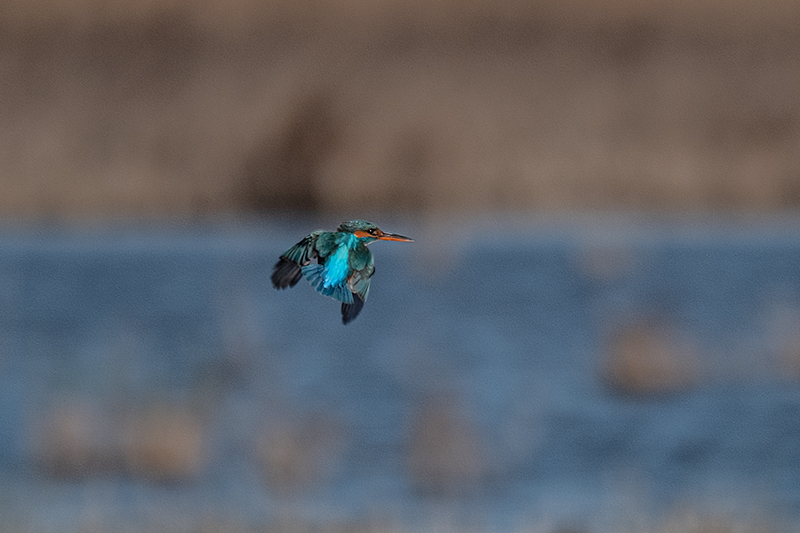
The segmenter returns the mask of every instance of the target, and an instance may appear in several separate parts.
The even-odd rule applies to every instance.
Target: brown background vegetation
[[[329,2],[139,0],[8,0],[0,8],[0,216],[74,216],[214,213],[277,209],[334,210],[370,209],[454,210],[626,208],[657,209],[791,209],[800,203],[800,4],[788,0],[678,1],[611,0],[605,2],[540,0],[532,2],[341,0]]]

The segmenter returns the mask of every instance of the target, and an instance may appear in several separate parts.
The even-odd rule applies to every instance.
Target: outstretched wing
[[[282,289],[295,286],[302,276],[302,271],[301,267],[309,264],[312,260],[318,256],[317,247],[317,240],[324,230],[318,230],[308,235],[295,245],[281,255],[279,261],[275,264],[271,278],[273,285],[276,289]]]

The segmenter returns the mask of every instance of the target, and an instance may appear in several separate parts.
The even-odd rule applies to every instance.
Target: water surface
[[[290,291],[274,291],[268,277],[278,255],[321,223],[304,220],[213,221],[196,224],[137,224],[79,228],[7,226],[0,238],[0,512],[8,530],[79,531],[91,526],[194,531],[203,524],[232,524],[257,528],[287,520],[310,524],[389,523],[414,531],[441,522],[495,531],[572,526],[594,531],[629,529],[685,508],[746,520],[756,514],[796,525],[800,507],[800,219],[595,217],[508,218],[426,224],[409,220],[378,221],[387,229],[415,237],[415,244],[375,243],[376,269],[368,304],[355,322],[342,326],[337,302],[317,295],[304,281]],[[614,355],[631,331],[641,345],[684,369],[658,387],[612,380]]]

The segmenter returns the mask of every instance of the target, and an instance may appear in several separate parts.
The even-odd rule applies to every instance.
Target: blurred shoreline
[[[291,210],[306,212],[374,211],[447,212],[514,210],[785,210],[800,207],[800,43],[800,7],[793,2],[557,2],[451,3],[393,2],[280,3],[36,1],[11,1],[0,12],[1,113],[4,118],[0,131],[0,217],[177,216]]]

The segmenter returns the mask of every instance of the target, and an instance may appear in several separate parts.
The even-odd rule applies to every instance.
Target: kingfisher
[[[370,279],[375,271],[373,255],[367,246],[377,240],[413,242],[413,239],[397,234],[385,232],[372,223],[362,220],[353,220],[342,223],[334,232],[318,230],[311,233],[281,255],[273,270],[271,277],[273,285],[277,290],[295,286],[303,275],[319,293],[342,301],[341,310],[343,324],[347,324],[358,316],[363,307],[369,293]],[[316,259],[316,264],[310,263]]]

